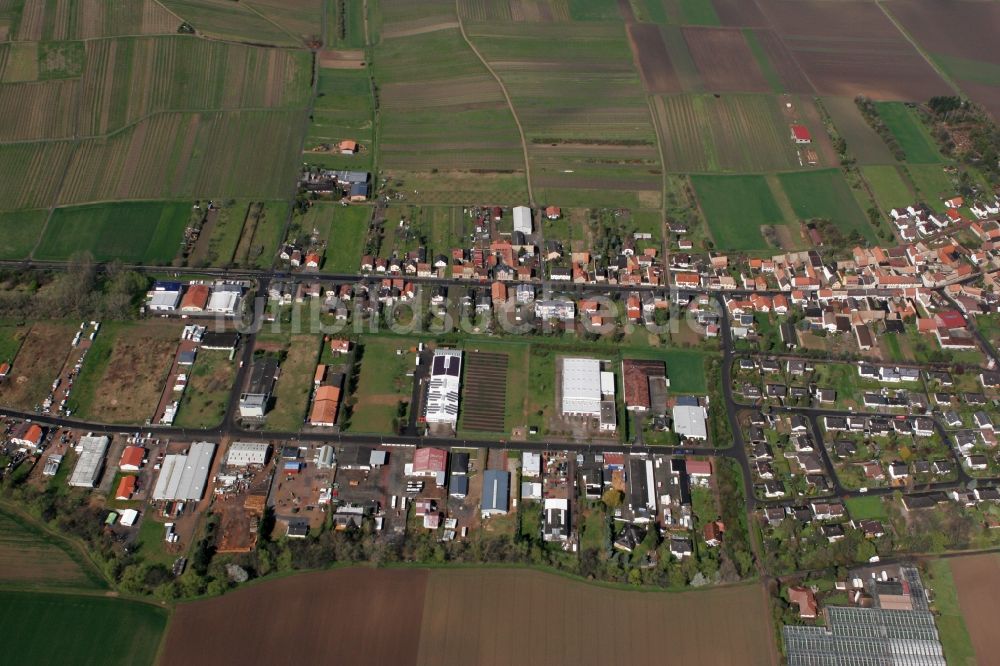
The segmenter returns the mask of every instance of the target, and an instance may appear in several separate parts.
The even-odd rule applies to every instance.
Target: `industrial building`
[[[674,431],[682,437],[691,439],[702,440],[707,440],[707,428],[706,424],[707,414],[705,407],[700,405],[697,398],[683,396],[678,398],[672,412]]]
[[[513,208],[513,230],[527,235],[531,234],[533,230],[532,219],[532,212],[530,208],[523,206],[518,206]]]
[[[483,475],[483,482],[481,506],[481,517],[485,518],[494,515],[507,514],[509,505],[509,481],[510,475],[507,471],[493,470],[484,470]]]
[[[456,426],[459,412],[459,395],[461,376],[462,352],[458,350],[439,349],[435,351],[432,362],[425,403],[424,416],[425,422],[433,424],[438,423]]]
[[[263,419],[266,413],[271,394],[278,374],[278,360],[272,356],[265,356],[254,359],[247,391],[240,396],[239,409],[241,418],[248,419]]]
[[[669,383],[666,377],[665,365],[662,361],[648,360],[624,359],[622,363],[622,370],[625,404],[628,411],[651,411],[657,414],[663,414],[665,410]]]
[[[227,466],[234,467],[245,467],[253,465],[265,465],[270,449],[270,445],[266,443],[234,442],[229,448],[227,453],[226,462]]]
[[[204,493],[216,444],[208,442],[198,442],[192,444],[186,454],[172,454],[165,456],[161,469],[152,493],[152,499],[156,501],[196,501],[201,499]]]
[[[569,501],[565,498],[545,498],[544,503],[543,540],[551,542],[564,542],[568,540],[570,535],[569,508]]]
[[[105,456],[109,442],[109,438],[105,436],[97,436],[87,435],[81,437],[76,447],[79,457],[68,482],[71,487],[92,488],[97,487],[97,482],[100,477]]]
[[[601,361],[596,359],[576,358],[563,358],[562,363],[562,388],[561,411],[564,416],[586,416],[598,419],[600,430],[613,432],[617,426],[617,416],[614,398],[616,391],[614,373],[601,370]]]
[[[234,316],[238,309],[243,290],[242,285],[227,283],[216,283],[211,292],[207,305],[205,309],[207,312],[229,316]]]

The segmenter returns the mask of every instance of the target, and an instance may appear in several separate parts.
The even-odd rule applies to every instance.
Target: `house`
[[[545,210],[545,215],[547,219],[552,220],[556,220],[560,219],[561,215],[561,208],[554,206],[547,206]]]
[[[32,423],[20,423],[14,430],[10,439],[11,443],[35,452],[41,444],[44,437],[44,431],[38,424]]]
[[[715,520],[706,524],[703,529],[704,540],[706,544],[711,547],[718,547],[721,543],[722,537],[725,531],[725,527],[723,521]]]
[[[338,150],[341,155],[355,155],[358,151],[358,142],[351,140],[343,140],[338,143]]]
[[[481,505],[481,517],[485,518],[495,515],[502,515],[508,513],[509,489],[509,480],[510,476],[508,472],[499,470],[484,470],[483,475],[483,481]]]
[[[535,452],[527,451],[523,453],[522,460],[522,476],[529,478],[537,478],[541,473],[541,454]]]
[[[319,385],[315,392],[309,419],[310,425],[322,427],[336,427],[341,395],[341,389],[339,385],[328,385]]]
[[[132,472],[140,470],[146,455],[146,451],[143,447],[137,446],[127,446],[123,452],[119,464],[119,469],[123,471],[128,471]]]
[[[788,598],[790,603],[796,605],[799,610],[799,617],[803,619],[813,619],[817,617],[818,605],[814,594],[811,589],[799,586],[788,588]]]
[[[438,487],[443,487],[446,474],[448,454],[446,450],[436,448],[427,447],[417,449],[414,454],[413,462],[406,474],[409,476],[434,478]]]

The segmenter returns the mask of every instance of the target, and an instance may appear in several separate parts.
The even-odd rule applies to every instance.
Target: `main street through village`
[[[139,266],[127,267],[150,274],[198,275],[254,281],[258,296],[255,300],[252,322],[243,322],[245,334],[240,363],[222,423],[214,428],[190,429],[159,425],[134,426],[103,423],[0,407],[0,415],[32,420],[41,424],[111,435],[146,432],[154,436],[183,441],[192,441],[211,438],[264,438],[283,441],[314,441],[350,446],[432,446],[451,449],[474,447],[496,449],[514,448],[530,451],[559,450],[566,451],[649,452],[728,457],[740,466],[748,515],[763,507],[774,506],[786,507],[802,503],[804,498],[761,499],[755,493],[750,461],[740,419],[740,410],[764,410],[776,414],[800,414],[808,419],[827,475],[833,485],[829,492],[809,496],[811,500],[887,495],[897,492],[917,496],[970,487],[971,483],[980,488],[1000,486],[1000,477],[971,477],[966,471],[954,442],[938,418],[931,416],[938,434],[949,446],[957,472],[956,480],[925,484],[903,489],[892,487],[849,489],[842,485],[831,458],[818,420],[826,416],[885,417],[887,413],[874,411],[847,411],[806,406],[761,406],[738,401],[733,394],[732,364],[740,357],[771,358],[779,361],[802,358],[794,354],[736,353],[729,317],[720,317],[722,350],[721,391],[733,441],[715,442],[713,446],[690,446],[670,447],[645,445],[639,437],[634,443],[615,444],[561,440],[509,441],[411,435],[375,435],[346,432],[266,432],[243,426],[238,417],[239,398],[251,366],[256,334],[262,327],[268,285],[271,280],[288,278],[288,273],[271,271],[170,269]],[[635,290],[636,286],[604,285],[598,288],[584,286],[547,283],[542,286],[561,291],[589,291],[604,293]],[[376,281],[376,276],[359,274],[310,274],[310,280],[331,283]],[[442,285],[469,286],[469,281],[414,277],[414,282]],[[999,364],[996,352],[979,331],[973,330],[984,352],[995,364]],[[24,269],[48,270],[65,268],[66,264],[21,264],[17,267]],[[721,313],[726,311],[724,293],[695,291],[716,298]],[[925,369],[937,365],[909,363],[908,367]],[[646,285],[646,289],[667,290]],[[0,262],[9,267],[12,262]]]

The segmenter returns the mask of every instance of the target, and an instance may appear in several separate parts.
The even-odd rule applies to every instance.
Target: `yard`
[[[287,348],[285,357],[281,364],[279,378],[275,385],[273,397],[274,403],[273,409],[267,414],[266,428],[270,430],[297,431],[303,426],[313,385],[313,379],[320,348],[321,338],[313,335],[300,334],[291,336]]]
[[[410,340],[395,338],[369,337],[362,340],[363,350],[360,363],[360,374],[356,391],[353,396],[355,403],[350,421],[350,431],[393,434],[394,420],[399,413],[401,402],[409,403],[412,394],[413,378],[407,375],[415,368],[415,350]]]
[[[850,517],[855,520],[875,519],[884,521],[888,521],[888,514],[882,496],[855,496],[848,497],[845,501]]]
[[[188,374],[188,384],[181,400],[175,423],[176,427],[189,428],[209,428],[221,423],[225,413],[236,372],[235,362],[229,359],[229,353],[224,351],[199,349],[195,362]]]

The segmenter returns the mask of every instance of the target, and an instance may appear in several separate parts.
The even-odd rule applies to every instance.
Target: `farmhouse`
[[[76,465],[68,481],[69,485],[74,487],[91,488],[96,487],[110,439],[105,436],[97,436],[87,435],[80,438],[76,448],[79,455]]]
[[[238,442],[234,442],[228,449],[226,461],[227,466],[234,467],[262,466],[266,463],[270,447],[268,443]]]
[[[123,475],[120,481],[115,494],[116,500],[126,501],[131,499],[136,490],[137,484],[137,478],[133,475]]]
[[[314,426],[332,427],[336,426],[341,394],[341,388],[337,385],[321,385],[316,389],[308,423]]]
[[[166,455],[153,490],[152,497],[153,501],[198,501],[203,497],[216,444],[208,442],[196,442],[191,445],[187,453]]]
[[[509,472],[497,470],[486,470],[483,474],[483,482],[481,506],[481,517],[486,518],[493,515],[500,515],[508,513],[509,485]]]
[[[808,129],[804,125],[798,124],[793,124],[791,127],[791,139],[797,144],[811,144],[811,135]]]
[[[41,427],[37,424],[33,423],[29,424],[25,423],[20,423],[15,429],[10,439],[11,443],[31,451],[36,451],[41,444],[44,437],[44,433]]]
[[[341,140],[338,145],[338,150],[341,155],[355,155],[358,151],[358,145],[356,141],[350,140]]]
[[[425,403],[424,419],[427,423],[436,424],[445,424],[456,427],[459,409],[459,393],[461,378],[462,352],[458,350],[439,349],[435,351],[432,362]]]

